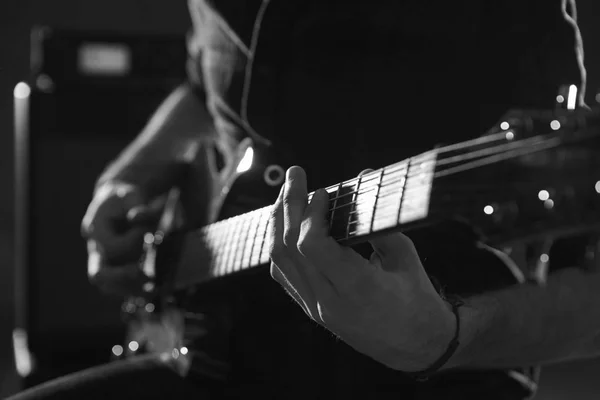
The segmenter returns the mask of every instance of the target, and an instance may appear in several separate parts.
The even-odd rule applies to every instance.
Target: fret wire
[[[431,188],[431,181],[424,183],[415,180],[423,178],[444,176],[444,171],[437,171],[439,161],[425,153],[419,158],[415,157],[395,164],[385,168],[385,174],[382,169],[376,173],[363,175],[361,182],[353,192],[341,194],[341,188],[357,182],[356,178],[336,185],[337,189],[336,196],[329,202],[337,206],[337,199],[349,195],[353,195],[353,199],[351,203],[340,206],[340,208],[349,206],[354,217],[367,215],[367,211],[355,209],[365,203],[357,196],[363,193],[367,193],[374,188],[368,188],[362,183],[373,181],[376,176],[387,175],[393,178],[386,182],[381,179],[377,187],[377,193],[375,199],[376,203],[375,207],[379,215],[383,217],[387,216],[387,207],[380,207],[385,204],[383,200],[387,198],[390,202],[392,197],[398,196],[396,190],[392,189],[395,183],[403,182],[403,188],[409,187],[407,178],[416,178],[410,181],[415,181],[415,185],[404,191],[401,195],[400,200],[401,202],[400,213],[405,205],[418,201],[424,192]],[[206,231],[214,241],[214,245],[216,246],[225,239],[226,246],[224,251],[217,251],[218,255],[227,257],[226,259],[231,257],[231,251],[234,247],[231,243],[232,230],[229,224],[237,225],[238,219],[232,219],[223,224],[219,229],[214,228]],[[392,177],[392,174],[387,174],[388,171],[405,171],[405,179],[396,177]],[[435,163],[435,167],[424,173],[420,171],[424,166]],[[347,226],[354,226],[360,223],[360,217],[357,221],[348,221]],[[262,240],[259,257],[261,257],[266,240]],[[218,230],[226,232],[226,235],[218,234]],[[449,168],[447,175],[455,171],[451,168]],[[375,218],[373,213],[371,217],[372,226]],[[346,229],[346,237],[350,235],[350,230]],[[266,236],[269,223],[263,233]],[[330,214],[337,214],[333,208]],[[508,156],[516,152],[512,151]],[[331,218],[330,226],[333,219],[335,218]],[[383,192],[388,194],[382,195]],[[400,219],[398,216],[398,224]],[[259,229],[257,226],[257,233]]]
[[[245,256],[247,253],[249,244],[250,236],[250,231],[252,228],[253,217],[253,213],[248,213],[246,218],[246,222],[243,229],[244,230],[242,239],[241,244],[241,251],[240,255],[239,266],[240,270],[244,268],[244,264]]]
[[[235,248],[237,233],[240,221],[239,217],[232,220],[233,225],[231,233],[227,243],[229,247],[227,261],[225,265],[224,275],[230,274],[230,268],[233,263],[235,256]]]
[[[451,150],[452,151],[466,149],[470,146],[477,146],[498,140],[494,134],[483,138],[479,138],[454,145],[439,148],[428,151],[410,159],[401,161],[397,163],[385,167],[388,171],[392,171],[404,168],[408,161],[413,166],[417,166],[423,163],[427,163],[432,161],[431,154],[437,163],[442,163],[445,158],[439,158],[438,156]],[[446,170],[436,171],[434,177],[450,175],[455,171],[460,172],[464,170],[463,166],[449,168]],[[560,141],[561,137],[555,137],[559,134],[554,132],[551,134],[538,135],[534,137],[521,140],[512,143],[520,143],[526,140],[531,140],[538,137],[544,137],[549,142],[556,139]],[[353,185],[357,178],[354,178],[343,182],[340,185]],[[333,190],[338,184],[326,187],[326,190]],[[415,162],[417,158],[423,159],[423,161]],[[501,140],[504,134],[497,136]],[[494,156],[487,158],[498,158]],[[478,163],[472,161],[470,164]],[[552,145],[559,145],[559,142]],[[418,173],[416,168],[414,173]],[[372,174],[379,171],[373,171]]]
[[[265,230],[264,228],[263,235],[263,239],[261,242],[261,248],[259,254],[259,263],[262,263],[263,256],[263,252],[266,248],[267,243],[266,243],[269,230],[270,220],[270,213],[263,216],[262,220],[266,219]]]
[[[395,184],[401,182],[405,185],[405,181],[406,177],[404,176],[399,179],[390,182],[382,183],[380,188],[384,189],[388,189]],[[351,191],[353,192],[349,192],[344,195],[339,197],[339,198],[343,197],[357,193],[356,191]],[[360,195],[365,193],[371,190],[373,190],[376,188],[369,188],[364,192],[358,193]],[[349,202],[351,203],[345,203],[339,207],[343,207],[347,205],[353,203]],[[329,211],[333,211],[333,208],[330,208]],[[332,201],[336,199],[338,198],[333,198]]]
[[[387,204],[392,201],[396,199],[403,194],[401,188],[397,193],[393,192],[384,194],[380,194],[378,198],[378,204]],[[348,203],[340,206],[336,209],[341,209],[354,206],[352,205],[362,206],[369,203],[371,200],[363,197],[361,200],[353,203]],[[356,210],[351,210],[347,213],[351,214],[356,212]],[[368,196],[371,197],[376,197],[374,196]]]
[[[204,232],[211,237],[211,246],[210,250],[213,255],[213,262],[210,269],[210,273],[213,275],[216,275],[216,271],[218,267],[219,263],[219,258],[221,253],[221,249],[219,245],[220,241],[220,234],[219,234],[223,224],[218,224],[217,223],[209,225],[208,229],[203,229]],[[210,229],[212,226],[212,230]]]
[[[332,213],[329,217],[330,222],[329,225],[329,229],[330,231],[333,227],[333,221],[337,204],[337,202],[340,196],[339,195],[342,188],[343,184],[344,183],[340,182],[337,188],[336,195],[333,200],[333,205],[330,211]]]
[[[250,230],[252,226],[252,221],[253,213],[243,214],[246,216],[243,228],[241,244],[241,249],[239,261],[237,264],[238,270],[244,269],[244,257],[247,251],[248,247],[248,241],[250,237]]]
[[[351,202],[356,203],[356,195],[360,190],[360,186],[362,179],[362,175],[360,175],[356,184],[356,189]],[[346,236],[348,237],[351,218],[352,213],[349,213],[346,225]],[[351,211],[356,209],[356,205],[355,203],[351,209]]]
[[[256,241],[256,235],[258,231],[260,225],[259,224],[259,217],[258,219],[259,214],[255,213],[254,214],[252,221],[254,222],[252,232],[254,233],[250,236],[252,236],[252,240],[250,246],[248,262],[248,264],[247,268],[250,268],[252,265],[252,260],[253,252]]]
[[[228,262],[227,267],[227,271],[226,269],[227,274],[231,274],[235,270],[235,266],[239,247],[240,238],[240,234],[242,227],[243,219],[239,216],[234,220],[235,226],[234,234],[231,240],[231,256]]]
[[[255,236],[261,235],[263,237],[262,240],[258,240],[256,250],[252,250],[252,262],[258,264],[260,263],[262,247],[264,244],[264,233],[266,229],[265,217],[268,213],[265,211],[261,211],[259,214],[259,222]],[[256,256],[254,254],[257,249]],[[256,257],[256,261],[254,261],[255,257]]]
[[[256,243],[257,237],[257,233],[260,227],[260,213],[255,212],[253,218],[253,226],[252,233],[251,235],[252,239],[250,243],[250,247],[248,255],[248,264],[247,268],[250,268],[253,264],[253,256],[254,250]]]
[[[229,273],[229,268],[230,264],[233,260],[234,254],[234,243],[233,239],[235,236],[239,222],[239,218],[235,218],[231,220],[232,224],[230,228],[226,237],[226,253],[227,253],[225,258],[224,263],[222,270],[222,277]]]
[[[345,192],[342,194],[338,196],[331,198],[330,201],[332,202],[335,200],[343,199],[343,198],[351,196],[355,194],[360,194],[362,193],[356,190],[352,190],[352,191]],[[365,190],[368,190],[372,188],[368,187],[365,187]],[[344,185],[344,187],[347,187],[352,185]],[[335,192],[339,194],[339,190]]]
[[[214,245],[218,247],[217,250],[217,254],[214,267],[213,272],[217,277],[221,266],[225,251],[223,244],[225,240],[226,229],[227,225],[222,223],[218,230],[218,239]]]
[[[408,161],[407,166],[407,170],[404,181],[403,182],[402,192],[396,214],[396,222],[400,224],[400,220],[403,206],[405,198],[405,191],[408,179],[412,168],[413,168],[412,163],[413,159],[411,157]]]
[[[367,191],[360,193],[356,193],[357,197],[361,195],[361,199],[358,201],[354,200],[350,202],[343,204],[340,205],[335,208],[331,208],[327,211],[331,212],[335,210],[341,209],[350,205],[354,205],[355,203],[358,207],[358,205],[362,205],[367,201],[369,196],[367,196],[369,192],[374,191],[375,191],[375,188],[374,188]]]
[[[385,169],[383,168],[382,168],[379,174],[379,181],[377,185],[377,190],[375,195],[375,199],[373,207],[373,213],[372,211],[371,221],[369,229],[369,233],[372,233],[375,219],[375,215],[379,199],[379,195],[381,188],[381,182],[382,184]]]
[[[263,254],[267,248],[267,240],[269,228],[270,221],[270,217],[271,213],[269,212],[263,214],[262,219],[263,227],[261,245],[260,251],[258,257],[258,263],[262,263],[263,258]]]
[[[234,271],[238,271],[241,267],[245,245],[246,238],[245,235],[249,220],[247,216],[246,218],[242,218],[242,221],[240,231],[240,235],[238,239],[234,269]]]
[[[212,255],[212,262],[209,270],[211,275],[215,275],[215,271],[218,267],[219,264],[220,246],[218,246],[220,236],[218,236],[218,232],[219,226],[215,224],[211,224],[207,229],[201,229],[205,234],[210,237],[209,243],[210,241],[209,250]]]
[[[227,259],[229,252],[228,240],[230,232],[233,228],[233,224],[229,223],[224,226],[223,231],[223,239],[221,245],[222,250],[222,254],[219,267],[218,275],[223,276],[225,272],[225,268]]]
[[[397,205],[390,200],[395,200],[396,196],[390,199],[391,196],[381,197],[381,198],[386,200],[386,203],[378,203],[377,212],[378,214],[380,210],[383,210],[389,207],[393,207],[397,212]],[[357,217],[361,216],[365,216],[372,211],[368,210],[363,210],[359,211],[355,210],[351,210],[348,214],[349,215]],[[345,213],[340,216],[332,221],[337,221],[340,223],[346,220]],[[350,204],[347,205],[350,206]]]
[[[380,218],[387,218],[394,215],[395,214],[397,214],[397,206],[389,206],[389,207],[382,209],[378,208],[377,215],[377,219]],[[366,210],[356,215],[358,216],[356,217],[365,217],[366,220],[371,213],[372,212]],[[361,224],[365,222],[363,221],[357,220],[359,221],[351,221],[350,224]]]

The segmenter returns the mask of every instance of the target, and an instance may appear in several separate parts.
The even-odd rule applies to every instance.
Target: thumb
[[[413,242],[405,235],[401,233],[393,233],[378,237],[368,241],[375,250],[371,258],[371,263],[375,264],[383,269],[387,271],[409,271],[422,268],[421,262]]]

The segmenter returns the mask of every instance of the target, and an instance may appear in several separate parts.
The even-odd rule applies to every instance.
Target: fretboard
[[[429,211],[430,197],[438,152],[434,150],[327,188],[330,195],[328,217],[331,237],[341,243],[360,238],[366,239],[377,232],[406,225],[427,218]],[[199,233],[212,255],[211,276],[220,277],[268,263],[270,258],[270,215],[272,205],[217,222],[202,228]],[[312,198],[314,192],[309,194],[308,201]]]

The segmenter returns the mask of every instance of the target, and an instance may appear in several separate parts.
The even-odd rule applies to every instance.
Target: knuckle
[[[293,248],[296,244],[298,240],[300,229],[298,228],[290,227],[286,227],[284,231],[283,238],[283,244],[288,248]]]
[[[304,255],[311,254],[314,250],[315,247],[314,240],[312,240],[310,235],[306,235],[300,240],[299,240],[297,244],[297,248],[300,253]]]
[[[315,237],[313,225],[309,219],[302,222],[301,231],[299,238],[297,242],[297,247],[298,251],[304,255],[315,251],[319,244],[318,240]]]
[[[306,200],[305,199],[301,199],[295,196],[287,195],[282,198],[282,203],[284,208],[293,209],[301,207],[305,204]]]

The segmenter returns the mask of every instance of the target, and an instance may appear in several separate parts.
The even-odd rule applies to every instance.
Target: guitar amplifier
[[[105,166],[138,134],[161,101],[179,84],[185,80],[186,46],[184,36],[126,35],[58,30],[41,26],[32,31],[31,73],[29,81],[18,83],[15,89],[15,188],[16,198],[15,267],[17,304],[15,329],[13,336],[17,369],[27,387],[57,376],[110,360],[112,346],[122,340],[125,328],[120,318],[121,300],[107,297],[89,283],[87,277],[87,254],[84,240],[80,237],[80,223],[91,197],[95,181]]]

